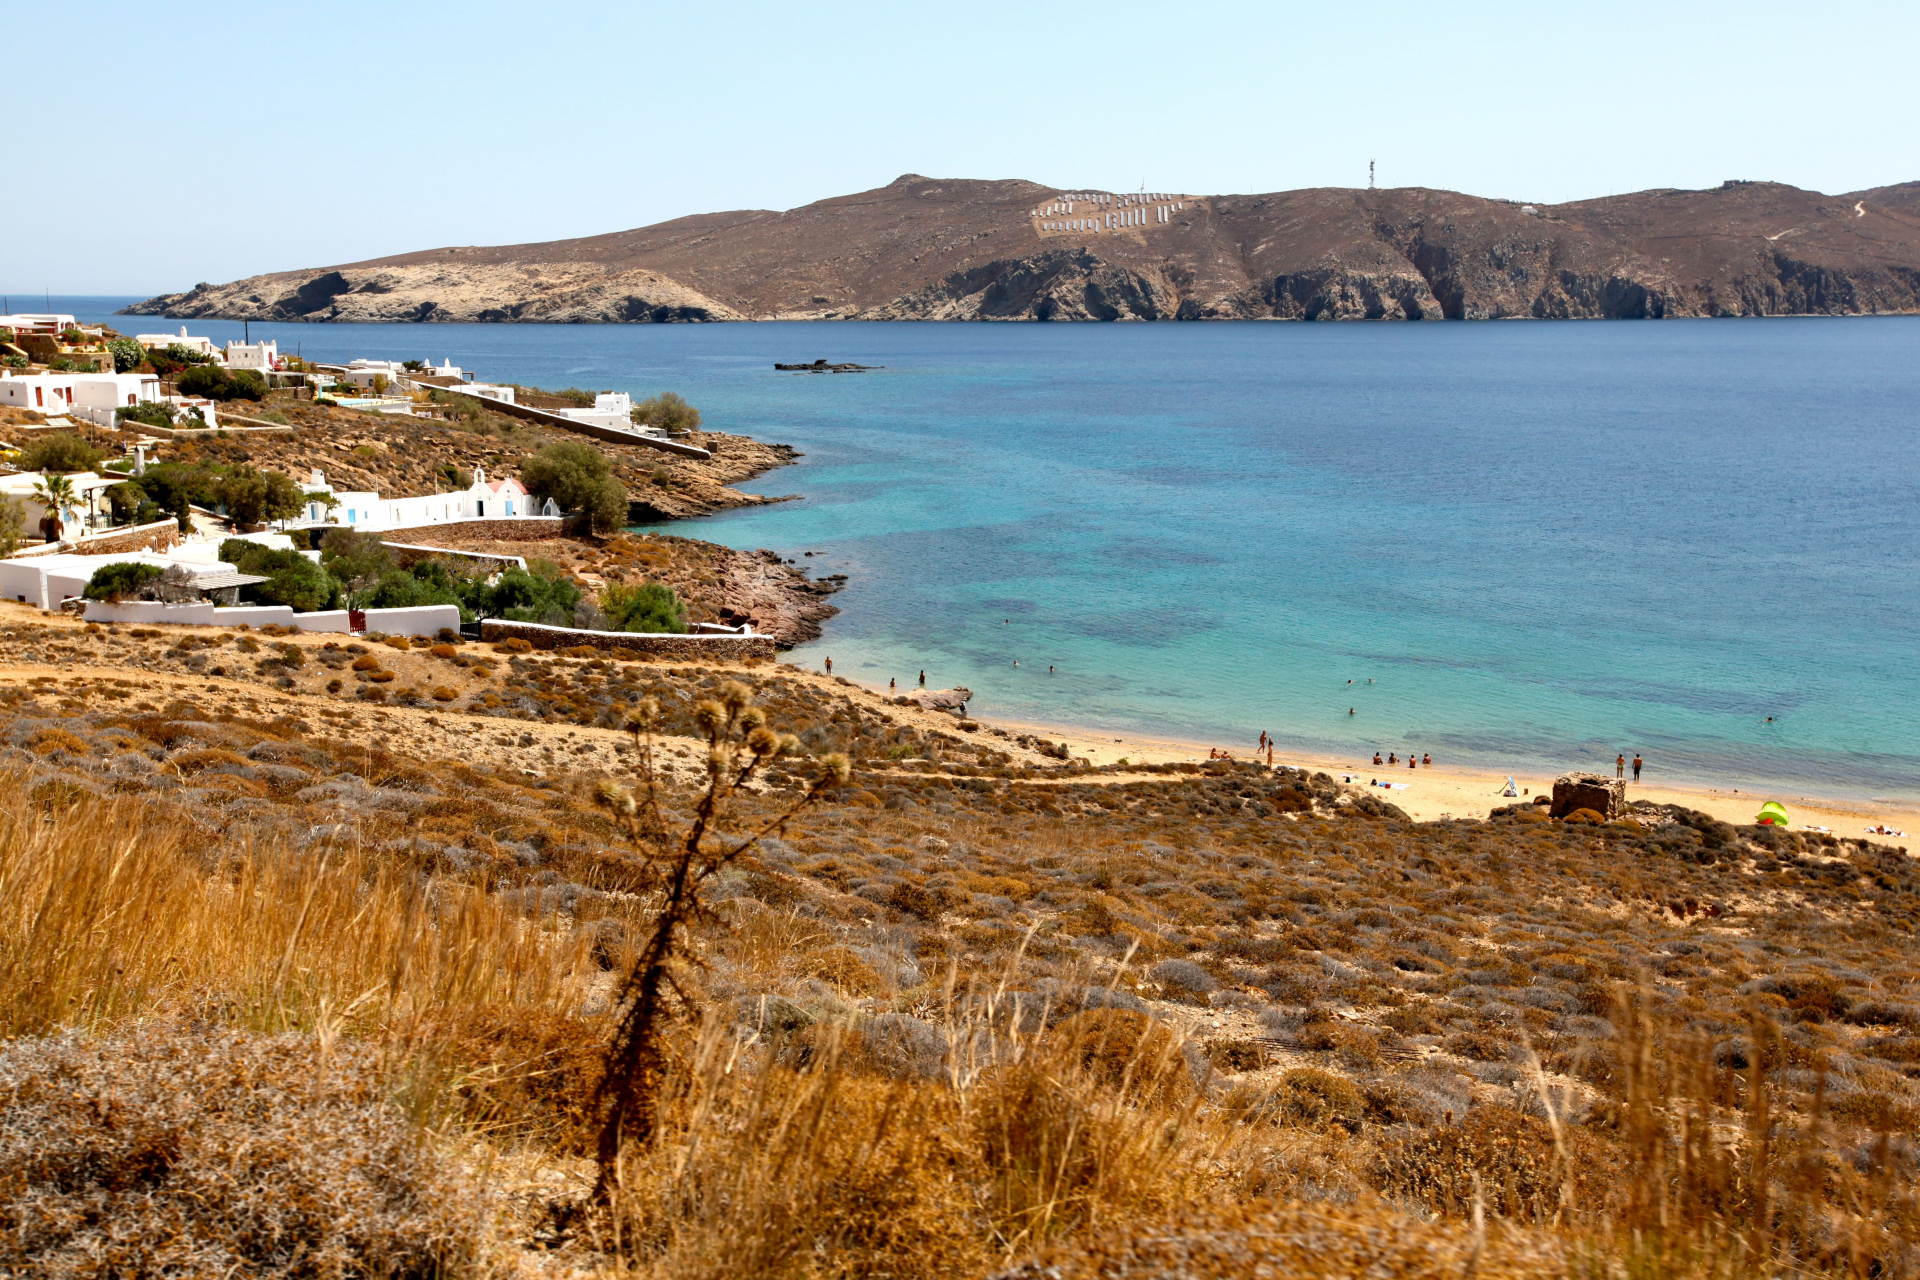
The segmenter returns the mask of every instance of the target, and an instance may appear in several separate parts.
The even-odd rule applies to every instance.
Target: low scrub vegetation
[[[75,681],[10,690],[0,706],[0,1100],[0,1255],[10,1268],[64,1273],[466,1274],[554,1265],[677,1276],[1575,1276],[1916,1275],[1920,1120],[1920,883],[1904,850],[1645,807],[1626,822],[1569,825],[1516,809],[1484,822],[1418,823],[1319,774],[1228,765],[1112,771],[1014,766],[984,744],[928,738],[910,758],[861,709],[778,673],[505,656],[517,680],[568,699],[595,677],[617,693],[621,750],[584,769],[409,758],[326,726],[314,703],[249,719],[133,689],[83,708]],[[470,648],[441,643],[421,652],[316,650],[344,676],[415,661],[451,673]],[[520,727],[467,718],[470,732],[504,737]]]

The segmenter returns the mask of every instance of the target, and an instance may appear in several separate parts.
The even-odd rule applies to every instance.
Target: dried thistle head
[[[728,681],[722,684],[718,692],[721,700],[729,711],[737,715],[749,705],[751,698],[750,689],[736,681]]]
[[[779,749],[778,754],[797,754],[801,749],[800,739],[794,734],[788,733],[779,736]]]
[[[760,728],[766,721],[766,713],[758,706],[748,706],[739,715],[739,721],[745,728],[752,730]]]
[[[747,738],[747,746],[754,756],[764,760],[777,755],[782,748],[781,736],[764,727],[755,727]]]
[[[650,728],[659,720],[660,708],[657,698],[648,697],[643,699],[628,712],[624,724],[626,731],[638,734]]]
[[[824,779],[830,781],[831,785],[845,785],[851,777],[851,767],[849,759],[844,753],[835,752],[822,756],[822,764],[825,771]]]
[[[628,817],[637,811],[637,803],[631,791],[610,779],[604,779],[595,784],[593,795],[594,803]]]
[[[694,719],[701,729],[710,736],[718,734],[725,727],[728,717],[727,709],[719,702],[709,699],[698,702],[694,710]]]

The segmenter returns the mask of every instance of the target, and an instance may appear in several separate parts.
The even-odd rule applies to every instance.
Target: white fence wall
[[[296,615],[290,606],[241,605],[215,608],[214,613],[214,625],[229,626],[247,625],[256,627],[268,625],[294,626]]]
[[[458,630],[461,622],[458,605],[445,604],[409,608],[368,610],[365,614],[365,628],[369,631],[416,636],[434,636],[443,628]]]
[[[0,560],[0,596],[8,600],[24,602],[44,610],[48,608],[45,575],[43,570],[29,561]]]
[[[99,601],[86,601],[84,616],[88,621],[146,624],[157,623],[173,623],[215,626],[216,607],[212,603],[176,604],[140,601],[126,601],[116,604]]]

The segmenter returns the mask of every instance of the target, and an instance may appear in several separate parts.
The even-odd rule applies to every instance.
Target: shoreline
[[[1371,779],[1405,786],[1377,793],[1423,823],[1451,817],[1485,819],[1494,808],[1522,802],[1551,788],[1557,775],[1578,769],[1513,773],[1516,788],[1526,794],[1518,800],[1501,796],[1508,772],[1440,763],[1428,768],[1373,766],[1370,755],[1345,755],[1285,748],[1276,743],[1273,763],[1326,772],[1339,779],[1349,775],[1363,788]],[[1839,798],[1805,793],[1801,788],[1740,788],[1687,779],[1667,780],[1653,773],[1637,783],[1628,778],[1628,800],[1680,805],[1736,825],[1752,824],[1762,803],[1775,799],[1787,807],[1792,828],[1825,827],[1838,837],[1861,838],[1869,826],[1882,825],[1908,834],[1871,837],[1881,841],[1920,838],[1920,801]],[[1089,727],[976,715],[969,718],[987,727],[1063,741],[1072,755],[1106,767],[1124,760],[1140,764],[1206,763],[1211,745],[1171,736],[1105,731]],[[845,677],[831,677],[884,697],[896,692],[880,685]],[[1235,760],[1254,761],[1252,746],[1236,750]],[[810,674],[819,674],[789,659],[787,664]]]
[[[1370,780],[1406,785],[1406,789],[1380,793],[1420,822],[1449,817],[1485,818],[1493,810],[1550,790],[1557,773],[1512,773],[1517,788],[1528,794],[1515,801],[1499,794],[1510,774],[1472,766],[1397,767],[1371,764],[1371,755],[1350,756],[1274,748],[1274,763],[1324,771],[1338,777],[1353,774],[1357,786]],[[1859,837],[1873,824],[1920,835],[1920,802],[1840,798],[1801,793],[1801,788],[1734,788],[1685,779],[1669,781],[1652,775],[1637,783],[1628,778],[1628,799],[1677,804],[1738,825],[1752,824],[1761,804],[1776,799],[1788,808],[1792,827],[1827,826],[1835,836]],[[1084,727],[973,717],[980,723],[1064,740],[1073,754],[1095,764],[1205,762],[1210,746],[1165,736],[1101,733]],[[1235,759],[1254,760],[1251,747],[1236,753]]]

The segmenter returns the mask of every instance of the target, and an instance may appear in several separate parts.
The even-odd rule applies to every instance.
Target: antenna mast
[[[1375,189],[1375,161],[1369,160],[1369,190]]]

